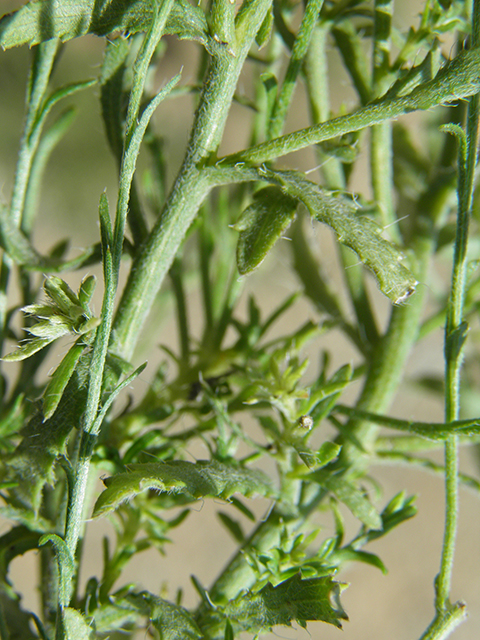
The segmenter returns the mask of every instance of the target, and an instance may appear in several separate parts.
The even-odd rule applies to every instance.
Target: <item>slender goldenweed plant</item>
[[[414,498],[398,493],[379,511],[365,487],[370,466],[383,462],[419,465],[444,474],[446,511],[443,549],[435,584],[433,621],[421,638],[443,639],[466,618],[466,603],[450,601],[460,482],[480,491],[479,481],[458,472],[458,447],[479,442],[479,420],[461,420],[460,373],[466,388],[474,382],[473,357],[463,348],[479,309],[478,257],[468,247],[469,229],[476,233],[475,189],[480,80],[480,1],[426,0],[407,31],[394,28],[392,0],[274,0],[190,2],[182,0],[67,1],[33,0],[0,20],[0,45],[5,48],[28,45],[32,50],[24,122],[10,202],[1,204],[0,332],[3,352],[0,427],[1,514],[13,524],[0,537],[0,639],[54,639],[133,638],[138,632],[166,640],[255,638],[276,626],[322,621],[339,627],[347,615],[340,601],[342,565],[356,560],[386,570],[368,545],[415,514]],[[108,144],[119,172],[116,203],[99,193],[100,241],[69,259],[65,242],[42,254],[31,241],[45,164],[72,122],[73,108],[58,111],[63,99],[96,85]],[[163,552],[169,535],[201,500],[227,500],[251,525],[247,534],[240,521],[220,511],[220,519],[237,544],[237,550],[211,586],[192,579],[200,600],[196,609],[184,608],[180,592],[173,601],[131,585],[117,586],[123,569],[135,554],[154,546]],[[387,411],[402,379],[407,358],[419,340],[445,325],[445,363],[443,424],[390,418]],[[237,308],[246,275],[255,269],[289,227],[292,272],[300,286],[265,319],[252,296],[244,319]],[[168,165],[151,115],[167,100],[189,91],[197,107],[181,167],[170,189],[165,188]],[[105,50],[98,78],[53,89],[55,64],[67,41],[89,34],[104,38]],[[176,311],[179,351],[164,347],[175,373],[134,367],[140,334],[153,348],[163,338],[147,320],[160,294],[164,312]],[[200,51],[198,78],[191,86],[178,73],[152,97],[148,77],[162,64],[167,36],[193,41]],[[359,364],[331,371],[327,350],[311,385],[303,381],[308,363],[301,351],[312,339],[335,329],[343,334],[357,352]],[[346,286],[341,293],[334,289],[301,221],[309,216],[334,230]],[[108,517],[115,525],[116,543],[104,540],[102,570],[79,587],[87,520]],[[8,574],[10,561],[30,550],[38,550],[40,611],[26,611]],[[358,98],[355,108],[332,114],[328,91],[330,68],[327,50],[338,51]],[[251,109],[250,146],[222,158],[219,149],[234,100]],[[299,296],[310,300],[319,317],[272,339],[271,326],[297,304]],[[284,133],[297,86],[303,85],[312,122],[308,127]],[[349,191],[353,170],[363,148],[370,152],[371,196]],[[311,146],[318,162],[318,174],[285,169],[284,155]],[[71,347],[47,381],[37,375],[54,342],[69,335]],[[415,111],[430,130],[429,154],[421,151],[400,116]],[[114,400],[143,370],[151,382],[145,395],[127,406]],[[193,339],[188,291],[194,282],[201,290],[203,333]],[[366,272],[370,271],[392,308],[388,322],[382,330]],[[96,282],[88,269],[100,262],[103,268],[103,303],[97,317],[90,308]],[[443,255],[454,255],[451,282],[440,285],[433,273]],[[313,521],[318,510],[331,512],[334,534],[322,538]],[[266,515],[258,520],[244,498],[262,495],[272,504]],[[340,397],[354,380],[362,387],[354,405],[340,404]],[[248,63],[253,97],[239,95],[239,76]],[[345,540],[344,507],[358,520],[358,534]],[[77,293],[59,276],[74,269],[84,275]],[[201,441],[209,457],[192,463],[188,449]],[[147,181],[136,165],[142,148],[148,155]],[[9,303],[14,276],[20,284],[20,305]],[[444,468],[429,457],[429,451],[445,447]],[[327,420],[335,432],[327,441],[319,429]],[[96,495],[93,480],[102,475],[105,488]],[[257,424],[256,435],[244,428],[246,417]],[[129,272],[124,285],[118,286],[122,263]]]

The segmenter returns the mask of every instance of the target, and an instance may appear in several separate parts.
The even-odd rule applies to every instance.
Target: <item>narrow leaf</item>
[[[87,312],[89,312],[89,308],[88,306],[92,298],[96,285],[96,278],[93,274],[89,276],[85,277],[82,281],[78,291],[78,298],[81,305],[83,309]]]
[[[83,343],[77,342],[71,348],[53,374],[43,394],[43,406],[44,420],[51,418],[55,412],[58,406],[62,396],[83,351],[85,347]]]
[[[396,97],[385,96],[350,114],[338,117],[257,145],[245,151],[224,158],[222,162],[237,163],[252,163],[261,164],[278,157],[333,138],[343,134],[360,130],[417,110],[425,110],[471,96],[480,91],[480,48],[476,47],[469,50],[464,50],[441,68],[434,78],[417,86],[407,95]]]
[[[130,625],[138,624],[141,616],[143,617],[148,613],[143,610],[145,607],[143,602],[141,608],[138,607],[127,598],[111,598],[109,602],[99,607],[93,612],[93,616],[97,633],[107,636],[116,631],[122,631]]]
[[[46,278],[43,286],[47,295],[63,314],[69,317],[77,317],[83,314],[83,310],[76,295],[65,281],[58,277],[54,276]]]
[[[145,369],[148,363],[143,363],[131,374],[125,378],[122,382],[118,384],[115,388],[110,394],[99,412],[94,425],[93,429],[99,428],[109,409],[118,395],[123,389],[131,384],[135,378],[139,376]]]
[[[342,414],[360,419],[369,421],[375,424],[402,431],[405,431],[434,441],[443,440],[452,435],[470,436],[480,434],[480,419],[471,419],[454,421],[450,423],[430,423],[410,421],[397,419],[356,409],[342,405],[335,405],[335,411]]]
[[[127,57],[130,50],[131,39],[117,38],[113,40],[107,41],[100,79],[100,98],[103,120],[109,145],[116,158],[120,163],[123,149],[125,110],[124,79]]]
[[[8,208],[4,205],[0,205],[0,245],[15,263],[19,265],[28,264],[42,264],[42,258],[31,245],[28,239],[17,225],[15,225],[9,215]]]
[[[82,266],[98,262],[98,253],[96,245],[88,248],[76,257],[65,261],[40,255],[20,228],[12,222],[9,216],[7,208],[4,205],[0,207],[0,245],[16,264],[24,266],[27,270],[57,273],[63,271],[79,269]]]
[[[237,543],[242,544],[245,542],[245,536],[241,527],[238,521],[233,519],[227,514],[223,512],[218,512],[218,516],[222,523],[232,536]]]
[[[5,480],[16,482],[18,486],[9,492],[15,503],[25,505],[34,523],[39,517],[38,513],[43,497],[43,487],[48,483],[53,485],[55,481],[55,466],[59,456],[64,455],[66,442],[72,430],[79,427],[81,418],[85,410],[85,401],[90,371],[91,354],[87,352],[82,355],[65,390],[57,410],[50,420],[44,422],[42,412],[37,410],[23,427],[20,433],[20,441],[14,452],[4,457],[6,471]]]
[[[37,338],[44,338],[54,340],[68,334],[72,328],[72,322],[67,321],[65,317],[58,315],[53,315],[47,320],[41,320],[30,327],[27,328],[26,331]]]
[[[341,446],[337,444],[332,442],[327,441],[323,443],[315,454],[316,464],[321,467],[325,466],[337,458],[341,450]]]
[[[89,88],[98,82],[96,79],[90,79],[88,80],[69,84],[61,87],[54,91],[46,100],[38,114],[31,136],[35,135],[35,130],[38,130],[43,124],[47,116],[55,105],[61,100],[74,94],[82,90]]]
[[[336,550],[327,560],[335,565],[340,565],[346,562],[350,562],[354,561],[366,563],[379,569],[384,574],[388,573],[387,569],[381,559],[375,554],[347,547],[345,548]]]

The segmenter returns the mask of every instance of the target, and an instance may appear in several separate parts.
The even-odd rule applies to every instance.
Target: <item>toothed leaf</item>
[[[0,20],[0,46],[5,49],[26,44],[30,47],[52,38],[58,38],[65,42],[71,39],[89,34],[104,36],[114,31],[123,31],[127,33],[134,33],[147,30],[151,23],[156,3],[151,0],[126,0],[119,2],[84,0],[32,0],[16,11],[6,15]],[[203,43],[207,41],[208,28],[203,12],[197,7],[192,5],[186,0],[176,0],[167,24],[166,32],[182,38],[194,39]]]
[[[106,478],[104,482],[107,487],[99,497],[94,508],[93,516],[97,517],[116,509],[123,502],[132,498],[139,493],[151,489],[161,492],[181,493],[193,499],[204,497],[214,497],[227,498],[237,492],[248,497],[255,494],[271,496],[273,491],[267,477],[259,471],[224,464],[214,461],[199,461],[195,463],[184,461],[173,461],[162,463],[130,464],[129,471]]]
[[[302,579],[301,574],[297,574],[275,586],[269,583],[257,593],[242,593],[233,600],[228,603],[223,612],[228,618],[236,633],[243,631],[257,633],[259,629],[267,630],[276,625],[286,625],[290,626],[293,621],[297,622],[300,626],[305,627],[307,622],[315,620],[326,622],[341,629],[341,621],[348,619],[339,599],[340,592],[344,585],[334,581],[331,576],[315,578]],[[215,621],[215,613],[212,613],[212,628]]]

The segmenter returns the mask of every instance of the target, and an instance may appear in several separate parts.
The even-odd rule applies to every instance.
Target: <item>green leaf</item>
[[[249,509],[237,498],[233,496],[229,498],[229,502],[235,507],[246,517],[253,522],[257,521],[256,520],[255,516],[250,509]]]
[[[185,608],[174,604],[150,594],[143,596],[151,606],[150,617],[151,623],[159,633],[162,640],[200,640],[204,637],[192,616]]]
[[[388,573],[387,569],[381,559],[375,554],[359,550],[349,547],[344,547],[346,548],[336,550],[328,557],[328,561],[331,562],[335,566],[339,566],[346,562],[356,561],[368,564],[377,568],[384,574]]]
[[[397,419],[356,409],[342,405],[336,405],[334,409],[337,412],[389,428],[403,431],[423,437],[433,441],[444,440],[452,435],[467,436],[473,436],[480,434],[480,419],[472,419],[453,421],[449,423],[433,423],[417,422]]]
[[[126,68],[126,61],[130,48],[131,40],[117,38],[111,41],[107,41],[100,79],[100,98],[103,120],[109,145],[114,155],[120,164],[123,150],[125,111],[124,79]]]
[[[325,466],[331,462],[338,457],[342,446],[332,442],[326,441],[320,447],[315,454],[316,464],[321,467]]]
[[[147,30],[152,21],[155,4],[152,0],[124,0],[120,2],[95,2],[91,0],[32,0],[13,13],[4,16],[0,21],[0,46],[5,49],[26,44],[30,47],[52,38],[59,38],[64,42],[76,37],[92,34],[103,37],[114,31],[124,31],[128,33],[134,33]],[[167,23],[167,33],[176,34],[181,38],[194,39],[206,45],[208,37],[208,29],[204,14],[198,7],[190,5],[187,0],[177,0]]]
[[[39,263],[41,259],[39,255],[31,245],[27,238],[21,230],[11,219],[8,208],[3,203],[0,207],[0,245],[16,264],[30,264]]]
[[[243,275],[251,272],[260,264],[276,242],[290,225],[295,216],[298,200],[287,195],[277,188],[273,187],[268,187],[257,192],[254,196],[254,201],[243,213],[233,228],[240,232],[237,247],[237,265],[239,272]]]
[[[131,625],[139,624],[141,618],[148,614],[143,605],[140,609],[130,598],[118,598],[110,595],[109,602],[94,610],[93,615],[96,630],[98,634],[106,635],[111,634],[116,631],[123,631]]]
[[[322,470],[311,472],[306,478],[314,482],[317,482],[331,492],[350,509],[354,516],[371,529],[382,529],[382,521],[380,516],[372,504],[366,496],[364,491],[359,488],[352,482],[338,475],[334,475]]]
[[[331,576],[303,580],[299,573],[273,587],[270,582],[256,594],[242,594],[229,603],[225,608],[225,612],[234,628],[255,633],[263,629],[269,629],[276,625],[291,625],[291,621],[297,621],[302,627],[306,626],[306,621],[319,620],[341,628],[341,620],[349,619],[339,601],[342,585],[332,580]]]
[[[51,418],[55,412],[58,406],[62,396],[83,351],[85,347],[83,343],[77,342],[71,348],[65,356],[60,364],[52,375],[51,379],[46,388],[43,395],[43,406],[44,420]]]
[[[210,6],[209,16],[210,30],[214,40],[226,46],[228,53],[234,56],[236,47],[235,26],[235,16],[236,10],[235,3],[232,3],[228,0],[213,0]]]
[[[303,403],[301,409],[302,413],[307,414],[314,412],[313,417],[316,424],[322,421],[316,414],[316,409],[321,402],[329,398],[336,401],[339,397],[341,393],[350,383],[354,374],[354,370],[351,364],[344,365],[332,375],[330,380],[322,382],[319,380],[317,384],[311,389],[309,398]]]
[[[38,548],[38,542],[40,535],[37,531],[33,531],[24,525],[11,527],[9,531],[0,537],[0,577],[3,586],[0,590],[8,593],[10,597],[14,597],[14,591],[10,587],[7,576],[10,562],[15,558],[25,553],[30,550]]]
[[[240,163],[252,163],[261,164],[278,157],[350,132],[354,132],[417,110],[426,110],[477,94],[480,89],[480,47],[462,51],[452,60],[443,66],[433,79],[416,86],[409,94],[396,97],[385,96],[348,115],[341,116],[254,146],[245,151],[223,158],[223,162],[234,165]]]
[[[21,361],[30,357],[54,341],[55,338],[36,338],[24,343],[14,351],[6,355],[1,359],[8,362],[12,362]]]
[[[402,263],[403,256],[400,250],[381,236],[382,229],[371,219],[360,215],[354,201],[341,195],[337,197],[307,179],[299,172],[275,172],[265,171],[268,176],[280,182],[288,194],[302,201],[315,219],[330,226],[336,233],[338,241],[355,251],[361,260],[375,275],[380,289],[395,304],[400,304],[413,294],[418,283],[415,277]]]
[[[60,278],[55,276],[51,276],[46,278],[43,285],[45,292],[52,302],[65,316],[74,318],[83,315],[84,311],[79,302],[78,298],[66,282]]]
[[[72,581],[75,575],[75,562],[64,540],[59,536],[55,534],[44,534],[39,541],[39,546],[42,546],[50,542],[53,546],[56,554],[60,577],[59,584],[59,602],[61,606],[65,607],[69,604],[72,593],[73,586]],[[68,636],[73,640],[74,636]],[[84,636],[78,636],[81,638]]]
[[[87,352],[82,355],[66,388],[59,405],[51,419],[44,421],[42,411],[36,412],[20,432],[21,439],[15,451],[4,458],[5,473],[1,480],[14,482],[16,486],[9,491],[9,498],[16,507],[23,508],[34,517],[38,517],[38,512],[43,496],[43,486],[48,483],[53,485],[55,480],[55,461],[59,455],[64,455],[66,442],[71,430],[80,426],[80,420],[85,408],[85,400],[90,371],[91,354]]]
[[[95,79],[91,79],[82,81],[61,86],[48,96],[38,113],[31,136],[35,136],[35,130],[39,130],[42,126],[51,110],[58,102],[64,98],[71,96],[79,91],[92,87],[98,81]]]
[[[76,269],[84,265],[98,261],[96,254],[96,247],[94,246],[87,249],[78,256],[68,261],[63,261],[56,258],[51,258],[40,255],[35,249],[27,237],[19,227],[12,222],[7,207],[0,204],[0,245],[17,265],[21,265],[30,270],[37,271],[57,272]]]
[[[274,20],[273,9],[274,8],[270,7],[258,32],[255,38],[255,41],[259,49],[263,48],[269,41],[273,31]]]
[[[14,593],[6,593],[4,589],[0,587],[0,621],[2,632],[2,636],[11,640],[38,640],[38,636],[32,632],[31,627],[32,613],[24,610],[21,605],[21,599],[19,595]]]
[[[77,296],[63,280],[55,276],[49,276],[44,283],[44,289],[52,304],[34,304],[28,305],[21,310],[25,313],[37,319],[36,323],[26,329],[34,338],[28,339],[12,353],[6,355],[3,359],[7,361],[18,361],[26,359],[42,349],[55,340],[71,333],[77,335],[87,334],[94,330],[100,321],[98,318],[92,317],[86,303],[85,290],[83,294],[83,302]],[[93,293],[94,280],[88,279],[87,287],[91,296],[90,288]],[[80,287],[79,294],[82,290],[85,280]]]
[[[62,610],[64,640],[92,640],[97,636],[83,615],[75,609],[68,607]]]
[[[94,508],[93,517],[97,517],[116,509],[123,502],[132,498],[140,492],[153,489],[159,492],[181,493],[193,499],[204,497],[214,497],[227,498],[237,492],[248,497],[255,494],[270,496],[274,493],[268,478],[259,471],[247,469],[243,467],[223,464],[213,460],[193,463],[184,461],[175,461],[160,463],[130,464],[128,472],[115,475],[103,480],[107,488],[99,497]]]
[[[232,536],[237,543],[242,544],[245,542],[245,536],[241,527],[238,521],[233,519],[227,514],[222,512],[218,512],[217,514],[222,523]]]
[[[224,640],[234,640],[234,632],[231,624],[230,621],[227,621],[225,628]]]
[[[43,321],[41,320],[30,327],[27,328],[26,331],[37,338],[48,339],[52,341],[68,334],[71,329],[71,324],[65,317],[57,315],[53,315],[47,320]]]
[[[146,591],[138,593],[130,593],[124,597],[111,596],[109,604],[103,606],[93,612],[97,633],[106,634],[117,630],[125,632],[125,627],[131,624],[138,623],[140,616],[148,618],[153,626],[158,630],[161,640],[200,640],[203,636],[190,613],[184,608],[164,600]]]
[[[136,377],[138,377],[145,369],[148,363],[144,363],[137,368],[137,369],[118,384],[110,393],[100,410],[95,420],[93,429],[97,433],[109,409],[118,395],[123,389],[131,384]]]
[[[91,275],[84,278],[81,283],[78,292],[78,298],[81,305],[85,312],[89,312],[89,304],[92,298],[94,291],[96,287],[96,276]]]

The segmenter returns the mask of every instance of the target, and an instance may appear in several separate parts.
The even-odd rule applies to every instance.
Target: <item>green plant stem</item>
[[[158,291],[181,243],[201,204],[212,186],[202,172],[202,167],[218,149],[237,82],[249,49],[270,5],[270,0],[255,0],[242,8],[236,19],[236,56],[226,51],[212,59],[199,106],[196,113],[191,137],[183,164],[162,212],[147,240],[143,249],[134,263],[122,296],[115,320],[111,347],[113,352],[128,360],[132,356],[135,344]]]
[[[327,121],[330,110],[330,104],[328,88],[328,74],[327,43],[331,24],[324,23],[317,27],[312,38],[311,45],[307,54],[304,67],[313,122],[318,123]],[[357,346],[363,351],[368,350],[372,344],[376,344],[379,338],[378,332],[365,285],[365,276],[364,271],[355,267],[358,263],[357,257],[347,248],[340,246],[339,250],[340,258],[344,267],[344,277],[356,315],[358,323],[358,329],[354,331]],[[320,164],[323,177],[327,187],[333,190],[337,189],[345,190],[347,185],[344,172],[340,161],[332,156],[328,157],[322,152],[321,147],[317,147],[317,157]],[[347,329],[347,336],[352,337],[347,324],[341,323],[341,327]],[[300,265],[296,269],[300,276]],[[310,278],[314,279],[315,269]],[[334,319],[340,314],[333,314]],[[305,265],[304,272],[309,268]]]
[[[26,98],[27,110],[16,169],[9,213],[11,222],[17,227],[21,225],[33,161],[40,138],[41,128],[36,126],[38,116],[44,102],[55,59],[58,49],[59,41],[54,39],[41,44],[34,48],[32,62],[28,81]],[[6,326],[7,302],[7,291],[12,263],[10,256],[3,252],[0,268],[0,354],[2,350]]]
[[[267,135],[268,139],[276,138],[281,135],[292,100],[297,78],[306,55],[316,26],[318,16],[323,6],[324,0],[308,0],[300,27],[292,49],[284,81],[275,104],[269,126]]]
[[[199,256],[202,299],[202,303],[204,315],[204,328],[205,334],[210,336],[213,332],[214,316],[212,297],[213,297],[213,289],[210,270],[211,258],[213,252],[214,242],[213,235],[209,227],[207,229],[207,215],[212,215],[212,211],[208,201],[203,206],[201,217],[201,221],[198,236],[198,250]]]
[[[114,231],[109,252],[105,236],[109,235],[107,230],[108,206],[104,212],[103,236],[105,281],[105,291],[102,312],[102,322],[97,331],[92,359],[91,374],[80,450],[76,465],[75,480],[67,516],[66,541],[70,553],[73,558],[83,527],[83,515],[90,462],[95,439],[100,425],[95,419],[98,411],[106,355],[109,342],[113,313],[113,307],[117,284],[130,191],[141,141],[154,108],[159,100],[154,99],[143,113],[139,122],[134,118],[135,128],[127,133],[126,146],[122,162],[121,177]],[[190,176],[190,168],[195,169],[197,179],[200,173],[193,165],[205,156],[205,150],[210,142],[216,148],[219,142],[219,131],[214,128],[203,129],[201,125],[199,130],[194,131],[192,139],[193,144],[184,176]],[[157,12],[154,22],[144,39],[155,41],[155,46],[146,44],[142,49],[153,54],[162,31],[158,29],[158,23],[165,24],[168,13],[173,3],[171,1],[165,8],[166,14],[163,7]],[[191,190],[187,190],[188,198],[198,207],[204,196],[199,200],[195,198]],[[146,73],[149,65],[141,64],[136,69],[138,73]],[[134,342],[138,337],[140,326],[136,324]],[[231,99],[236,84],[231,83]],[[175,252],[183,237],[183,233],[175,247]],[[143,86],[140,79],[134,86]],[[249,47],[245,47],[243,62]],[[132,110],[135,115],[138,108],[134,106]],[[226,117],[227,111],[223,115],[223,124]],[[144,290],[140,287],[139,292],[145,294]],[[102,222],[102,203],[100,209]]]
[[[123,242],[130,192],[141,142],[150,118],[155,107],[169,89],[168,85],[150,104],[143,113],[141,119],[137,121],[139,93],[143,88],[147,71],[150,63],[149,59],[136,67],[136,77],[133,84],[136,88],[132,116],[135,127],[127,132],[124,155],[122,159],[121,176],[114,229],[112,233],[106,196],[102,196],[100,207],[100,220],[102,231],[102,247],[104,271],[105,289],[101,315],[102,321],[97,330],[92,356],[90,377],[79,452],[75,467],[75,479],[67,515],[65,539],[70,554],[74,558],[78,541],[84,528],[83,517],[90,464],[96,438],[101,425],[97,418],[100,402],[106,357],[110,338]],[[173,0],[169,0],[156,13],[139,54],[144,56],[146,51],[152,56],[162,34]],[[138,74],[143,74],[143,78],[138,78]]]
[[[423,292],[419,289],[405,306],[393,308],[388,329],[372,355],[369,369],[357,408],[366,411],[383,411],[389,404],[396,390],[402,375],[405,363],[416,338],[421,317]],[[213,599],[234,597],[240,588],[244,588],[250,584],[253,578],[252,570],[245,560],[245,555],[251,547],[261,552],[278,544],[280,527],[285,523],[284,516],[274,509],[265,521],[260,523],[242,548],[232,559],[215,582],[209,592]],[[430,259],[435,247],[435,232],[430,220],[437,220],[445,206],[445,200],[442,193],[437,193],[436,184],[431,184],[427,189],[424,195],[429,202],[429,211],[423,205],[423,195],[419,201],[419,213],[428,216],[420,222],[413,236],[412,253],[415,257],[415,273],[420,281],[425,281]],[[345,427],[366,450],[373,449],[378,427],[367,421],[351,418]],[[342,469],[361,474],[368,463],[368,456],[360,455],[357,447],[350,440],[343,445],[340,463]],[[289,522],[289,527],[293,530],[301,526],[326,495],[325,491],[319,490],[301,512],[300,517]],[[221,174],[225,179],[228,172],[220,167],[217,170],[219,179]],[[202,616],[201,606],[196,615]],[[237,172],[246,170],[237,166]]]
[[[409,306],[394,309],[387,338],[382,342],[389,356],[388,358],[380,348],[374,356],[374,360],[362,395],[364,406],[386,406],[395,390],[411,345],[415,339],[414,327],[418,326],[421,309],[421,295],[415,294]],[[213,601],[232,597],[252,583],[254,574],[251,568],[245,560],[245,554],[250,547],[260,551],[269,549],[279,544],[281,529],[286,523],[293,532],[301,526],[327,493],[321,488],[302,511],[299,517],[288,519],[279,509],[274,509],[265,521],[261,522],[241,549],[224,569],[209,591]],[[363,441],[368,442],[372,440],[378,428],[360,421],[348,425]],[[357,464],[359,450],[355,449],[355,454],[351,450],[344,460],[345,465]],[[424,264],[430,255],[433,245],[433,239],[424,241]],[[197,620],[202,614],[203,608],[201,606],[197,612]],[[379,387],[378,392],[373,391],[376,383]]]
[[[443,640],[447,638],[458,625],[465,621],[467,614],[466,605],[462,602],[457,602],[447,610],[443,616],[435,618],[421,637],[420,640]]]
[[[406,361],[412,347],[416,340],[422,310],[423,292],[418,290],[407,306],[393,308],[387,331],[377,344],[371,359],[367,375],[361,395],[356,405],[357,409],[376,412],[384,412],[390,403],[401,379]],[[344,444],[340,458],[342,467],[352,469],[361,474],[367,463],[368,455],[360,453],[354,441],[359,441],[366,452],[372,451],[378,428],[370,423],[354,419],[347,421],[345,430],[354,437]],[[417,253],[420,268],[417,273],[424,276],[433,247],[433,241],[424,238],[421,254]]]
[[[385,407],[390,401],[402,372],[404,363],[415,338],[415,328],[419,323],[421,308],[421,294],[416,293],[408,307],[397,308],[393,310],[389,330],[382,343],[383,348],[376,351],[362,396],[362,405],[371,407]],[[267,519],[258,526],[242,549],[234,557],[216,581],[209,592],[213,599],[234,597],[240,588],[244,588],[251,583],[253,573],[244,556],[245,552],[252,547],[259,551],[271,548],[279,543],[280,529],[286,521],[282,513],[274,509]],[[372,442],[378,428],[361,421],[351,422],[347,426],[357,435],[363,444]],[[303,511],[300,517],[292,519],[289,526],[293,530],[298,529],[325,496],[325,491],[320,490]],[[345,466],[354,465],[358,471],[358,448],[347,452],[343,459]],[[433,241],[431,238],[423,241],[423,272],[432,250]],[[375,385],[379,385],[377,391]]]
[[[390,236],[398,243],[400,239],[398,227],[395,223],[395,213],[393,201],[393,159],[391,121],[386,121],[371,128],[370,162],[372,183],[374,198],[379,209],[383,227],[389,227]],[[390,36],[393,6],[393,0],[375,0],[374,16],[373,59],[373,80],[372,95],[377,97],[384,93],[388,88],[390,65],[389,59],[390,45]]]
[[[480,88],[480,51],[476,49],[461,53],[454,59],[443,67],[433,79],[417,86],[406,96],[380,99],[360,109],[352,114],[341,116],[258,145],[247,150],[222,158],[221,163],[237,164],[245,162],[259,164],[338,136],[390,120],[417,110],[426,110],[436,106],[474,95]]]
[[[393,193],[393,163],[391,122],[388,121],[374,126],[371,131],[370,162],[371,166],[372,184],[375,201],[380,213],[380,219],[384,228],[388,228],[388,233],[398,245],[400,242],[400,235],[398,226],[395,222],[395,213],[392,195]]]
[[[189,327],[186,301],[183,278],[183,271],[182,260],[177,256],[174,261],[170,270],[170,277],[172,282],[172,286],[176,302],[178,331],[180,346],[180,353],[182,362],[187,365],[189,361],[190,349]]]
[[[58,39],[52,39],[35,47],[33,60],[28,85],[26,103],[28,105],[24,129],[16,171],[10,210],[10,216],[13,223],[19,226],[21,222],[33,159],[40,139],[41,128],[36,127],[38,117],[44,102],[59,44]]]
[[[480,434],[480,424],[478,419],[456,420],[448,424],[442,423],[436,423],[420,422],[398,419],[338,404],[334,408],[333,412],[342,414],[352,418],[356,418],[389,428],[406,432],[429,439],[424,443],[426,448],[432,448],[432,443],[437,442],[433,447],[438,447],[438,443],[443,440],[448,440],[449,436],[453,434],[469,437]],[[409,439],[410,445],[413,447],[411,438]],[[378,444],[378,437],[375,443]]]
[[[448,305],[445,332],[445,384],[446,388],[445,407],[445,421],[450,422],[458,419],[460,407],[460,373],[463,356],[463,346],[466,335],[466,326],[463,318],[467,271],[467,250],[476,163],[479,116],[479,96],[470,97],[467,113],[465,140],[459,139],[458,176],[458,204],[457,227],[454,251],[451,291]],[[445,448],[446,514],[444,538],[440,571],[436,584],[436,607],[438,612],[443,612],[448,608],[458,517],[458,447],[457,436],[451,436],[446,443]],[[474,2],[474,26],[479,24],[480,2]],[[473,38],[472,47],[476,44],[478,36]]]
[[[115,296],[117,278],[113,268],[113,259],[111,249],[111,227],[109,237],[110,243],[105,237],[107,230],[103,230],[104,241],[103,258],[105,289],[102,311],[102,321],[97,330],[90,367],[91,371],[86,406],[80,438],[79,450],[75,464],[74,482],[67,512],[67,517],[65,533],[65,541],[71,556],[75,556],[79,538],[82,534],[84,525],[83,518],[90,463],[98,431],[95,420],[99,408],[105,362],[108,346]],[[101,208],[101,223],[105,224],[105,219],[108,215],[108,204],[105,196],[102,196]]]

